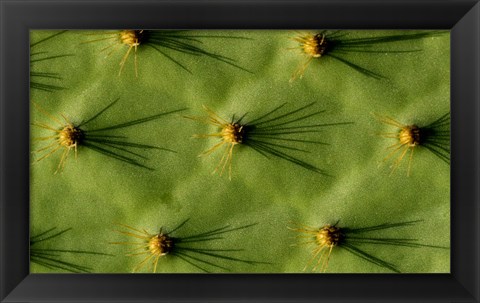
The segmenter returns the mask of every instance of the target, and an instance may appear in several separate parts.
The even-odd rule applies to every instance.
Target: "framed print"
[[[386,2],[381,4],[313,1],[301,2],[132,2],[100,1],[95,3],[2,1],[2,155],[1,302],[38,301],[356,301],[478,301],[478,206],[478,62],[479,7],[477,2]]]

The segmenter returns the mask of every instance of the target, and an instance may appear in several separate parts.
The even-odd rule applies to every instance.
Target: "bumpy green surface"
[[[422,220],[414,226],[392,229],[372,235],[376,236],[419,239],[417,243],[450,247],[450,167],[429,151],[419,148],[414,151],[411,174],[407,177],[408,157],[392,175],[389,161],[382,162],[394,140],[381,137],[377,133],[397,131],[394,127],[380,123],[371,113],[390,116],[403,123],[428,124],[448,112],[450,104],[449,33],[420,40],[389,43],[378,47],[383,50],[422,50],[408,53],[358,53],[347,56],[351,61],[385,76],[383,80],[372,79],[331,58],[325,57],[312,62],[301,79],[289,83],[290,76],[306,60],[300,50],[288,50],[298,44],[291,39],[299,34],[291,31],[191,31],[198,35],[230,35],[249,39],[201,38],[205,50],[232,58],[250,73],[208,57],[169,52],[171,56],[190,69],[190,74],[151,48],[138,47],[138,79],[135,75],[132,54],[125,65],[122,75],[118,77],[119,63],[128,48],[124,46],[109,56],[100,51],[110,42],[82,43],[95,37],[79,31],[70,31],[35,46],[35,50],[54,55],[73,55],[35,63],[33,70],[59,73],[63,80],[47,80],[66,89],[52,92],[32,90],[30,99],[58,118],[62,113],[74,123],[90,118],[119,97],[120,101],[93,122],[91,127],[102,127],[186,107],[184,112],[108,133],[127,136],[133,142],[170,148],[178,153],[155,150],[139,151],[149,159],[139,161],[155,170],[146,170],[80,147],[77,160],[71,152],[62,173],[54,174],[62,151],[35,163],[36,155],[32,153],[31,180],[31,232],[35,234],[53,227],[72,230],[43,244],[49,248],[103,252],[114,256],[63,254],[63,259],[86,266],[99,273],[127,273],[144,258],[124,256],[132,247],[109,243],[136,240],[116,232],[118,222],[155,233],[162,226],[170,229],[190,218],[180,234],[188,235],[228,225],[235,227],[258,223],[252,227],[225,234],[224,239],[202,243],[203,248],[244,249],[229,256],[270,263],[253,265],[219,259],[214,262],[235,272],[264,272],[268,273],[301,272],[310,258],[314,246],[298,245],[297,233],[287,228],[291,221],[316,227],[339,221],[339,226],[355,228],[387,223]],[[306,146],[312,153],[295,155],[325,170],[331,177],[323,176],[275,157],[268,159],[246,147],[235,147],[232,179],[212,173],[222,154],[221,149],[206,157],[196,157],[203,151],[214,145],[219,139],[193,139],[192,134],[213,133],[216,127],[185,119],[182,115],[205,116],[204,104],[226,119],[247,112],[252,119],[286,102],[291,109],[315,102],[312,110],[326,110],[313,119],[314,123],[350,122],[354,124],[328,127],[315,134],[308,134],[302,138],[324,141],[330,145]],[[378,245],[363,245],[362,249],[381,259],[395,264],[401,272],[429,273],[450,271],[450,250],[424,247],[419,248]],[[391,272],[338,248],[333,250],[327,272],[367,273]],[[171,255],[160,259],[157,272],[201,272],[196,268]],[[32,106],[31,121],[59,126]],[[351,37],[386,35],[391,31],[353,31]],[[32,31],[31,43],[55,33],[50,31]],[[49,131],[32,126],[31,138],[51,135]],[[32,264],[31,272],[63,272]],[[47,144],[32,140],[32,152]],[[150,264],[142,271],[151,272]]]

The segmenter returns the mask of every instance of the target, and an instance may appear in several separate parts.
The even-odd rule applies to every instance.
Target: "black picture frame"
[[[344,302],[348,301],[375,302],[393,301],[402,302],[480,302],[479,222],[480,206],[479,202],[480,168],[479,164],[480,114],[479,82],[480,68],[480,5],[478,1],[319,1],[269,1],[265,0],[247,1],[147,1],[122,0],[118,1],[46,1],[0,0],[0,91],[0,292],[0,302],[188,302],[192,301],[209,302],[249,301],[256,302]],[[330,274],[326,275],[288,274],[275,275],[269,274],[173,274],[159,275],[137,274],[29,274],[29,38],[29,29],[81,29],[86,28],[185,28],[208,29],[281,29],[319,28],[377,29],[451,29],[451,225],[451,274],[413,274],[409,275],[361,274]]]

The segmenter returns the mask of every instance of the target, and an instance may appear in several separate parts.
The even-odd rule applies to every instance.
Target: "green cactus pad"
[[[189,259],[198,267],[168,253],[157,262],[156,273],[200,273],[204,267],[210,272],[255,273],[310,273],[313,265],[304,270],[315,248],[315,232],[299,239],[299,233],[288,227],[302,225],[318,230],[329,224],[355,231],[386,225],[367,234],[370,239],[404,239],[392,241],[356,242],[354,248],[332,247],[326,273],[450,273],[450,169],[449,138],[450,84],[450,37],[448,32],[428,31],[365,31],[207,30],[148,32],[149,38],[130,45],[121,42],[118,30],[101,36],[95,31],[49,31],[31,30],[32,73],[31,98],[31,124],[31,135],[30,229],[33,236],[55,227],[72,229],[70,233],[42,242],[42,249],[95,252],[99,254],[61,255],[78,270],[99,273],[130,273],[147,255],[126,256],[132,248],[111,243],[132,241],[130,236],[117,232],[119,223],[153,235],[161,230],[169,231],[188,219],[178,233],[185,237],[228,227],[232,232],[214,234],[193,248],[201,260]],[[197,119],[209,119],[204,106],[229,123],[253,125],[270,120],[262,130],[257,124],[256,137],[232,127],[226,136],[221,127]],[[77,146],[57,139],[67,121],[86,132],[96,129],[96,150],[80,135]],[[320,56],[309,58],[300,44],[308,33],[325,34]],[[63,272],[57,267],[31,262],[31,273]],[[227,165],[222,175],[219,164],[233,141],[230,179]],[[417,125],[429,139],[416,140],[418,133],[402,131],[402,126]],[[68,145],[72,148],[64,160],[62,170],[57,168]],[[193,137],[199,134],[222,134],[199,139]],[[136,272],[152,273],[149,264]],[[198,156],[216,145],[220,146],[207,155]],[[386,117],[398,122],[397,126],[385,122]],[[34,62],[35,57],[50,59]],[[119,76],[122,58],[126,58]]]

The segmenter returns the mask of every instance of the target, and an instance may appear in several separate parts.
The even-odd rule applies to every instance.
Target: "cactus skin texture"
[[[415,243],[441,247],[450,247],[450,176],[448,127],[436,131],[436,139],[430,142],[445,148],[434,152],[422,144],[406,147],[415,149],[411,163],[409,149],[392,174],[392,166],[404,151],[403,147],[385,161],[390,145],[411,140],[398,127],[382,123],[374,114],[390,117],[402,125],[424,127],[440,119],[442,127],[450,108],[450,33],[415,31],[353,31],[333,33],[335,39],[357,39],[331,50],[332,31],[311,30],[307,33],[325,33],[324,48],[292,82],[292,76],[308,59],[298,40],[305,33],[285,30],[262,31],[196,30],[179,33],[183,39],[162,42],[158,33],[159,51],[146,45],[133,45],[119,77],[120,63],[131,45],[123,44],[107,57],[109,41],[85,43],[98,37],[85,31],[55,31],[33,30],[30,39],[37,58],[62,56],[32,63],[36,71],[61,78],[37,78],[48,90],[31,88],[31,123],[49,120],[34,107],[33,102],[58,119],[64,114],[73,125],[80,125],[116,100],[121,100],[86,125],[85,130],[100,129],[178,109],[185,109],[145,123],[105,132],[109,140],[136,143],[138,147],[120,146],[107,148],[151,169],[115,159],[79,145],[76,160],[73,146],[65,166],[55,174],[63,152],[52,154],[38,163],[31,156],[31,235],[39,234],[54,227],[73,230],[44,242],[42,248],[89,251],[107,255],[66,255],[60,258],[95,273],[130,273],[145,257],[124,257],[129,248],[109,242],[138,241],[114,232],[117,222],[155,234],[161,226],[173,228],[188,218],[192,219],[180,229],[183,235],[194,235],[226,226],[238,227],[256,223],[253,227],[219,235],[221,239],[201,242],[202,252],[236,249],[220,254],[242,260],[259,261],[254,265],[218,257],[212,261],[217,267],[193,262],[211,272],[254,273],[301,273],[311,258],[314,247],[298,246],[297,233],[287,229],[290,221],[317,228],[337,222],[340,228],[360,228],[418,220],[422,221],[407,228],[392,228],[371,236],[393,239],[414,239]],[[193,139],[193,134],[213,134],[221,131],[211,124],[188,120],[184,116],[209,116],[201,109],[204,105],[229,122],[233,114],[247,123],[286,103],[287,112],[315,103],[297,116],[314,115],[307,119],[276,128],[276,133],[311,129],[290,129],[297,126],[343,122],[350,123],[287,136],[291,139],[324,142],[320,144],[291,141],[277,143],[294,149],[274,147],[326,172],[321,174],[242,144],[234,146],[231,181],[226,165],[223,177],[212,173],[224,153],[224,146],[208,157],[197,157],[219,142],[219,137]],[[385,245],[368,246],[360,242],[356,247],[391,265],[403,273],[446,273],[450,271],[450,249]],[[340,247],[330,253],[327,273],[392,273],[392,269],[366,260]],[[203,271],[180,259],[168,255],[158,261],[156,273],[189,273]],[[49,136],[47,130],[31,125],[32,152],[42,147],[34,138]],[[31,263],[32,273],[46,273],[63,271]],[[168,152],[144,148],[139,145],[162,147],[176,152]],[[150,259],[139,272],[152,272]],[[407,35],[413,39],[377,38]],[[322,275],[321,263],[315,272]],[[361,39],[371,44],[362,46]],[[363,69],[346,64],[345,60]]]

